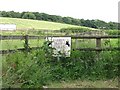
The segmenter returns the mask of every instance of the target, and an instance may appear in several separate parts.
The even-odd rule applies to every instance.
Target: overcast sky
[[[84,19],[98,19],[103,20],[108,22],[111,21],[118,22],[118,4],[119,0],[0,0],[0,11],[4,11],[3,10],[7,11],[11,11],[11,10],[20,12],[25,11],[41,12],[40,13],[42,12],[54,15],[67,16],[68,16],[81,19],[83,18]]]

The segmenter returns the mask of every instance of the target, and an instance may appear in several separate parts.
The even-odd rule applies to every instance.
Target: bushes
[[[39,88],[46,83],[47,83],[46,80],[49,79],[49,65],[45,62],[47,61],[43,61],[44,57],[43,54],[45,53],[41,51],[43,50],[38,50],[32,53],[28,53],[18,52],[13,55],[9,55],[6,59],[7,65],[7,70],[3,72],[6,72],[5,76],[3,78],[3,83],[4,87],[15,87],[16,84],[20,84],[21,87],[28,87],[32,88],[34,87]],[[36,53],[37,53],[40,52],[39,55],[40,53],[40,59],[39,57],[35,57],[37,56]]]
[[[64,28],[60,29],[60,32],[65,32],[67,34],[71,34],[75,33],[79,35],[104,35],[104,32],[101,30],[96,30],[91,28],[79,27],[72,27],[70,28]]]
[[[4,72],[3,79],[3,86],[6,87],[17,87],[22,87],[39,88],[43,86],[44,85],[49,84],[49,82],[54,81],[66,80],[85,79],[95,80],[100,79],[108,79],[115,78],[119,75],[118,71],[118,67],[120,64],[118,61],[119,60],[118,55],[119,52],[115,51],[101,52],[99,61],[96,57],[97,57],[96,52],[93,52],[71,51],[71,57],[60,57],[60,60],[57,60],[57,57],[52,57],[51,53],[48,53],[53,51],[52,50],[52,48],[47,47],[46,42],[42,48],[32,51],[28,53],[24,52],[19,52],[12,54],[7,55],[6,58],[6,66],[4,66],[3,71]],[[47,52],[48,49],[49,52]]]
[[[119,35],[120,34],[120,30],[105,30],[105,32],[109,35]]]
[[[78,27],[75,28],[76,27],[74,27],[72,28],[63,28],[59,31],[63,32],[76,33],[81,32],[94,31],[92,29],[86,28],[80,27],[82,28]]]

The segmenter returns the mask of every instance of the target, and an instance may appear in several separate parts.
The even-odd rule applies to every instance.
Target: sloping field
[[[7,23],[12,24],[16,24],[17,25],[17,29],[34,29],[32,28],[37,29],[41,29],[54,30],[58,30],[62,28],[73,27],[80,27],[80,26],[65,24],[52,22],[46,21],[35,20],[25,19],[11,18],[0,17],[0,25],[1,23],[6,24],[6,23],[9,24]]]
[[[36,20],[25,19],[13,18],[0,17],[0,24],[7,24],[5,23],[10,24],[16,24],[17,28],[18,29],[22,29],[22,31],[19,30],[18,32],[18,30],[13,32],[6,31],[4,32],[0,32],[0,34],[5,35],[22,35],[27,34],[31,31],[27,31],[27,29],[32,29],[39,30],[37,29],[42,30],[42,29],[45,30],[58,30],[62,28],[78,27],[81,28],[88,28],[86,27],[73,25],[67,24],[65,24],[53,22],[44,21]],[[23,44],[21,40],[3,40],[2,43],[2,47],[0,47],[0,50],[5,49],[13,49],[17,48],[24,47],[24,42]],[[31,45],[29,41],[30,46],[33,45],[31,46],[36,46],[37,40],[33,40],[36,42],[30,42],[32,43]],[[32,33],[34,32],[30,33],[29,34],[29,35],[36,35],[36,33]]]

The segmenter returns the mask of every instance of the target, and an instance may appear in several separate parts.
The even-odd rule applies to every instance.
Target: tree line
[[[21,12],[7,11],[0,11],[0,17],[4,17],[19,18],[27,19],[40,20],[49,21],[63,23],[75,25],[83,26],[99,29],[106,29],[106,30],[110,29],[115,30],[113,29],[118,29],[118,23],[116,22],[108,22],[108,23],[104,21],[96,19],[97,20],[88,20],[88,19],[86,20],[82,19],[78,19],[70,17],[64,17],[56,15],[50,15],[45,13],[33,12],[23,12],[19,13]]]

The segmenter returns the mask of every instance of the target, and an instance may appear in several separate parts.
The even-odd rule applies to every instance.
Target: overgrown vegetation
[[[76,32],[82,32],[91,31],[95,31],[93,29],[89,28],[85,27],[87,28],[83,27],[67,27],[69,28],[64,28],[60,29],[61,33],[63,30],[64,32],[67,31],[65,32],[70,31],[71,33]]]
[[[105,32],[109,35],[120,35],[120,30],[104,30],[104,32]]]
[[[3,87],[8,87],[10,88],[15,87],[40,88],[44,85],[48,85],[50,82],[57,81],[76,80],[78,79],[83,80],[93,80],[91,81],[100,80],[104,80],[118,78],[118,75],[120,75],[119,71],[118,73],[118,68],[120,64],[119,61],[119,51],[110,51],[100,52],[100,54],[99,55],[94,52],[90,51],[86,52],[80,51],[71,51],[71,57],[65,57],[63,56],[58,58],[52,56],[53,48],[48,47],[48,42],[45,42],[43,46],[40,48],[36,50],[29,52],[17,52],[13,54],[8,54],[3,61]]]
[[[81,34],[85,35],[85,34],[89,35],[94,34],[94,36],[97,32],[101,32],[104,33],[100,30],[91,28],[83,27],[70,27],[66,28],[62,28],[61,27],[60,32],[63,32],[67,34]]]

